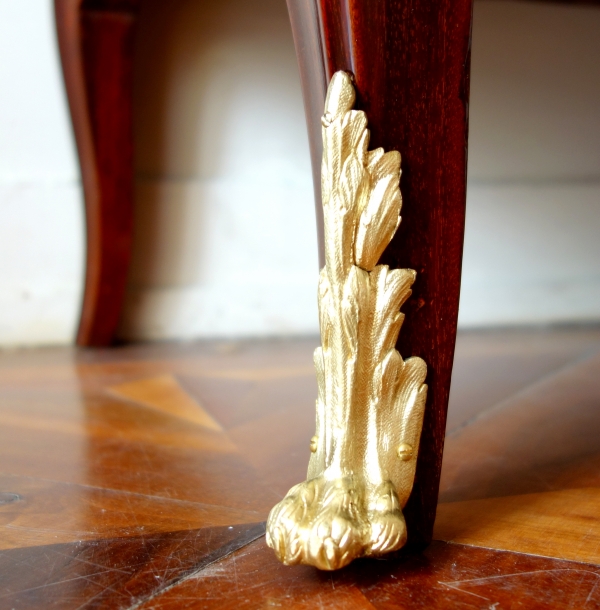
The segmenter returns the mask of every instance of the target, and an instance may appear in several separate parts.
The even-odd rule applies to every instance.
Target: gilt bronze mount
[[[349,74],[337,71],[329,84],[322,124],[323,143],[322,186],[326,263],[320,274],[318,297],[322,346],[313,354],[318,382],[316,433],[310,441],[311,456],[306,481],[293,487],[269,515],[265,540],[284,564],[309,564],[325,570],[337,570],[360,556],[376,556],[400,549],[407,540],[406,526],[402,511],[412,490],[427,392],[425,362],[415,356],[404,361],[395,346],[404,317],[399,309],[410,295],[416,272],[409,269],[393,269],[377,263],[400,223],[400,155],[398,151],[368,150],[369,134],[365,112],[353,110],[355,91]]]

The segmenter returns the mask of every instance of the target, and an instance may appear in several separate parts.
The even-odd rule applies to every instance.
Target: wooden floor
[[[107,350],[41,349],[0,353],[0,609],[56,608],[165,609],[212,608],[459,609],[600,608],[600,328],[573,329],[462,333],[458,343],[435,541],[424,553],[386,561],[362,560],[337,573],[321,573],[309,567],[280,566],[264,542],[264,521],[269,509],[294,484],[304,479],[314,423],[315,379],[310,357],[317,339],[273,342],[132,346]]]

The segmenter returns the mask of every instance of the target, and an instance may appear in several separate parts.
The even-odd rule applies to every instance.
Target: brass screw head
[[[402,443],[397,449],[397,456],[403,461],[409,461],[413,456],[413,448],[410,444]]]
[[[313,436],[310,441],[310,450],[313,454],[314,453],[317,451],[318,442],[318,438],[317,436]]]
[[[333,115],[331,113],[327,112],[322,116],[321,121],[323,127],[327,127],[330,126],[334,119]]]

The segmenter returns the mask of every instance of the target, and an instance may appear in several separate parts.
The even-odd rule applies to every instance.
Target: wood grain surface
[[[478,610],[517,608],[539,609],[598,608],[597,588],[600,577],[600,568],[579,563],[437,542],[419,555],[409,555],[389,561],[357,562],[339,573],[323,573],[304,567],[298,567],[296,571],[281,565],[261,542],[257,541],[189,579],[142,607],[164,610],[201,608],[214,609],[251,609],[259,607],[328,608],[343,610],[406,609],[419,608],[437,610],[461,609]],[[260,606],[252,594],[254,588],[260,588],[264,605]]]
[[[523,608],[600,608],[600,541],[600,328],[476,332],[459,334],[435,539],[424,552],[402,553],[386,561],[362,560],[336,574],[278,564],[262,537],[267,512],[292,485],[304,479],[314,427],[315,378],[310,357],[318,339],[270,342],[167,344],[92,350],[62,349],[18,350],[0,352],[0,608],[300,608],[471,608],[481,610]]]

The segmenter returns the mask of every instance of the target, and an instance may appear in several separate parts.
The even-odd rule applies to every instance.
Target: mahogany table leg
[[[326,84],[336,70],[346,70],[354,75],[357,91],[357,108],[366,111],[371,131],[371,146],[400,151],[402,156],[403,221],[396,236],[382,257],[382,261],[394,267],[409,267],[419,272],[412,296],[403,309],[407,315],[397,348],[404,357],[415,355],[423,358],[428,366],[429,393],[414,489],[405,511],[410,543],[419,547],[431,541],[436,509],[457,323],[465,210],[471,17],[472,0],[287,0],[302,79],[314,174],[319,179],[321,162],[320,123]]]
[[[85,287],[77,340],[78,345],[101,346],[110,344],[114,337],[123,301],[131,252],[133,205],[132,80],[133,40],[137,0],[55,0],[55,13],[61,59],[82,174],[86,214],[87,254]]]

